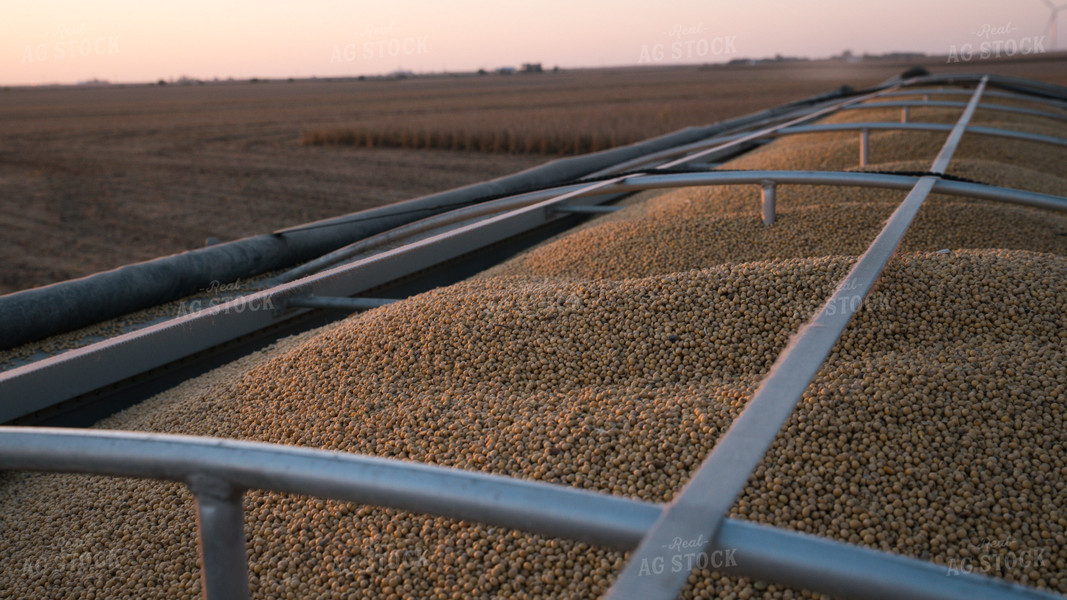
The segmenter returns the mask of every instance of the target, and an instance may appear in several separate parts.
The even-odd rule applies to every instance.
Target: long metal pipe
[[[953,101],[879,101],[859,104],[843,107],[843,110],[856,110],[894,108],[965,108],[968,103]],[[998,111],[1067,121],[1067,113],[1059,113],[1000,104],[983,103],[977,108],[981,110]]]
[[[287,282],[317,271],[384,244],[408,237],[441,226],[485,214],[497,212],[491,205],[458,210],[394,229],[350,245],[300,266],[278,277],[278,282]],[[644,164],[698,150],[702,152],[659,167],[666,168],[710,155],[716,155],[736,147],[750,138],[751,134],[741,134],[718,136],[647,155],[595,173],[593,175],[613,173]],[[873,102],[862,103],[864,96],[847,101],[832,102],[823,107],[803,108],[799,117],[761,130],[766,134],[780,131],[790,125],[813,119],[838,109],[856,109],[892,106],[900,107],[917,106],[966,107],[966,102]],[[1067,117],[1054,113],[994,104],[982,104],[979,108],[1063,119]],[[869,128],[864,128],[860,154],[860,165],[867,165],[869,153]],[[908,93],[891,88],[872,93],[866,97],[900,95]],[[509,198],[508,206],[518,206],[527,202]],[[997,94],[1006,97],[1016,97],[1011,94]],[[771,121],[789,117],[771,117]],[[710,146],[718,146],[710,150],[706,150]]]
[[[991,97],[1016,100],[1037,103],[1058,108],[1067,112],[1067,103],[1058,100],[1037,96],[987,90],[983,97]],[[942,95],[947,96],[970,96],[971,91],[962,89],[930,88],[919,88],[886,93],[885,97],[932,96]]]
[[[803,534],[740,520],[724,519],[716,538],[703,555],[688,549],[667,557],[664,570],[689,563],[693,558],[710,566],[726,566],[718,570],[724,574],[740,575],[767,582],[774,582],[838,598],[865,600],[1062,600],[1062,596],[989,577],[980,576],[928,562],[810,535]],[[726,556],[734,558],[735,566],[724,565]]]
[[[699,186],[758,184],[771,180],[779,185],[833,185],[908,190],[919,180],[917,176],[862,172],[804,171],[714,171],[703,173],[631,176],[625,179],[610,191],[632,191]],[[944,179],[938,179],[934,188],[935,193],[963,197],[969,197],[1067,212],[1067,197],[982,184]]]
[[[625,550],[634,549],[662,511],[662,505],[569,487],[400,460],[281,445],[201,437],[134,432],[13,427],[0,427],[0,469],[76,473],[169,480],[186,483],[197,496],[201,544],[203,589],[208,600],[248,597],[247,552],[242,525],[240,490],[259,489],[388,507],[500,526]],[[649,565],[649,576],[692,562],[720,567],[725,572],[799,587],[846,598],[909,598],[947,600],[1055,599],[1060,597],[966,572],[950,578],[943,566],[836,541],[727,518],[705,554],[698,555],[680,545]]]
[[[0,427],[0,469],[83,473],[192,482],[195,492],[204,478],[223,482],[235,489],[258,489],[328,498],[474,521],[624,550],[634,547],[660,512],[659,505],[575,488],[395,459],[244,441],[151,433],[24,427]]]
[[[1067,88],[1062,86],[1045,82],[1002,75],[974,73],[957,73],[953,74],[925,75],[912,78],[906,85],[917,87],[930,85],[974,87],[984,79],[987,83],[987,87],[991,86],[1014,93],[1024,93],[1029,98],[1035,99],[1039,98],[1062,102],[1067,100]],[[882,85],[897,81],[900,77],[893,77]]]

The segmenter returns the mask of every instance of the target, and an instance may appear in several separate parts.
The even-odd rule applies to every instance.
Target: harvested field
[[[834,60],[775,65],[593,70],[534,75],[446,77],[385,81],[328,80],[218,83],[198,86],[0,89],[0,218],[6,229],[0,249],[0,294],[43,285],[202,246],[209,236],[225,241],[410,198],[521,170],[549,159],[547,155],[468,152],[437,142],[438,150],[404,150],[426,146],[407,141],[395,147],[315,147],[300,144],[302,133],[373,129],[387,136],[432,132],[435,139],[495,139],[510,150],[514,139],[541,153],[542,140],[597,139],[596,146],[639,139],[690,125],[704,125],[849,85],[860,88],[881,82],[912,65],[889,60],[848,65]],[[1022,60],[984,61],[953,66],[954,71],[997,72],[1067,84],[1061,56],[1049,55]],[[931,58],[926,65],[943,72],[945,64]]]
[[[813,78],[797,77],[785,84],[782,70],[700,71],[695,68],[562,73],[528,77],[436,78],[391,81],[313,80],[251,84],[238,82],[195,86],[23,89],[0,90],[0,134],[6,142],[0,153],[0,218],[5,226],[5,243],[0,245],[0,294],[42,285],[202,246],[208,236],[226,241],[440,191],[515,172],[546,161],[546,157],[395,148],[311,147],[300,144],[301,131],[331,128],[353,122],[412,123],[429,119],[449,123],[494,105],[515,122],[535,105],[545,118],[564,118],[557,125],[590,127],[589,133],[619,124],[612,114],[641,115],[643,131],[668,132],[682,125],[702,125],[815,94],[850,80],[870,85],[900,70],[895,65],[867,73],[859,70]],[[702,94],[700,115],[678,113],[666,121],[648,107],[686,89],[691,105],[694,89],[728,84],[759,99],[739,97],[737,93]],[[596,113],[596,123],[566,121],[565,115],[599,102],[613,109]]]
[[[740,411],[789,339],[831,292],[902,196],[899,192],[785,185],[779,197],[779,221],[767,228],[758,222],[757,191],[751,187],[696,188],[642,196],[625,209],[530,251],[475,279],[374,310],[201,378],[102,422],[97,427],[220,436],[357,452],[548,481],[653,501],[670,501]],[[999,560],[981,573],[1067,594],[1067,461],[1067,406],[1067,223],[1062,214],[957,198],[931,197],[874,291],[857,314],[731,511],[731,516],[831,538],[952,566],[1019,552],[1038,558],[1024,566]],[[444,519],[279,494],[252,492],[244,500],[255,597],[593,597],[605,591],[624,563],[625,555],[585,545]],[[198,590],[192,503],[180,486],[60,475],[6,475],[0,486],[0,530],[9,542],[0,576],[0,598],[46,594],[46,590],[105,591],[109,597],[192,597]],[[1043,145],[1011,146],[1018,155],[965,142],[951,167],[983,181],[1024,179],[1012,162],[1034,164],[1034,185],[1062,195],[1067,183],[1042,163]],[[856,148],[831,134],[781,139],[723,168],[805,168],[795,163],[855,166]],[[801,598],[814,594],[732,576],[729,571],[692,573],[685,598]],[[881,139],[871,169],[926,169],[927,134],[902,134]]]

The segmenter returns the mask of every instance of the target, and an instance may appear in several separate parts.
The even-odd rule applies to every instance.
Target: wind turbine
[[[1059,11],[1064,8],[1067,8],[1067,4],[1062,4],[1058,6],[1052,3],[1051,0],[1042,0],[1049,7],[1052,12],[1048,21],[1048,35],[1050,43],[1050,47],[1053,51],[1057,50],[1057,34],[1058,26],[1057,19]]]

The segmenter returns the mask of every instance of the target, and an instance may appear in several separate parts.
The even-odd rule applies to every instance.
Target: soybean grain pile
[[[644,199],[476,278],[361,315],[173,390],[101,423],[100,427],[226,436],[371,454],[548,481],[658,502],[671,500],[741,409],[788,340],[831,292],[904,194],[859,188],[783,187],[777,223],[759,224],[757,188],[693,188]],[[1067,460],[1064,453],[1067,385],[1067,219],[1059,213],[932,195],[881,279],[731,510],[731,516],[942,563],[948,575],[965,564],[980,573],[1067,594]],[[257,598],[336,598],[595,597],[605,591],[625,562],[625,555],[581,544],[396,511],[254,491],[245,497],[253,593]],[[73,476],[7,475],[0,488],[0,532],[4,539],[0,597],[193,597],[199,592],[192,500],[181,486]],[[949,170],[992,183],[1015,178],[1052,193],[1067,194],[1067,183],[1051,165],[1067,165],[1067,152],[1042,145],[963,144]],[[782,139],[726,167],[825,164],[854,169],[855,141],[847,135]],[[686,598],[800,598],[815,594],[733,576],[695,570],[684,593]],[[873,137],[875,170],[927,164],[927,139],[893,134]]]

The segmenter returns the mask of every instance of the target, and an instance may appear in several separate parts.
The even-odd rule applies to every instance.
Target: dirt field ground
[[[301,145],[301,134],[309,130],[383,122],[473,121],[486,106],[497,106],[494,116],[501,123],[535,113],[545,127],[607,129],[622,125],[643,137],[733,117],[846,85],[861,87],[878,83],[913,64],[892,62],[856,64],[817,62],[740,67],[624,69],[503,76],[435,78],[388,81],[311,81],[91,88],[3,89],[0,93],[0,259],[0,293],[8,293],[197,247],[209,236],[229,240],[438,191],[514,172],[550,160],[547,155]],[[994,72],[1067,84],[1063,54],[1024,61],[981,61],[949,65],[931,60],[928,67],[937,72]]]

